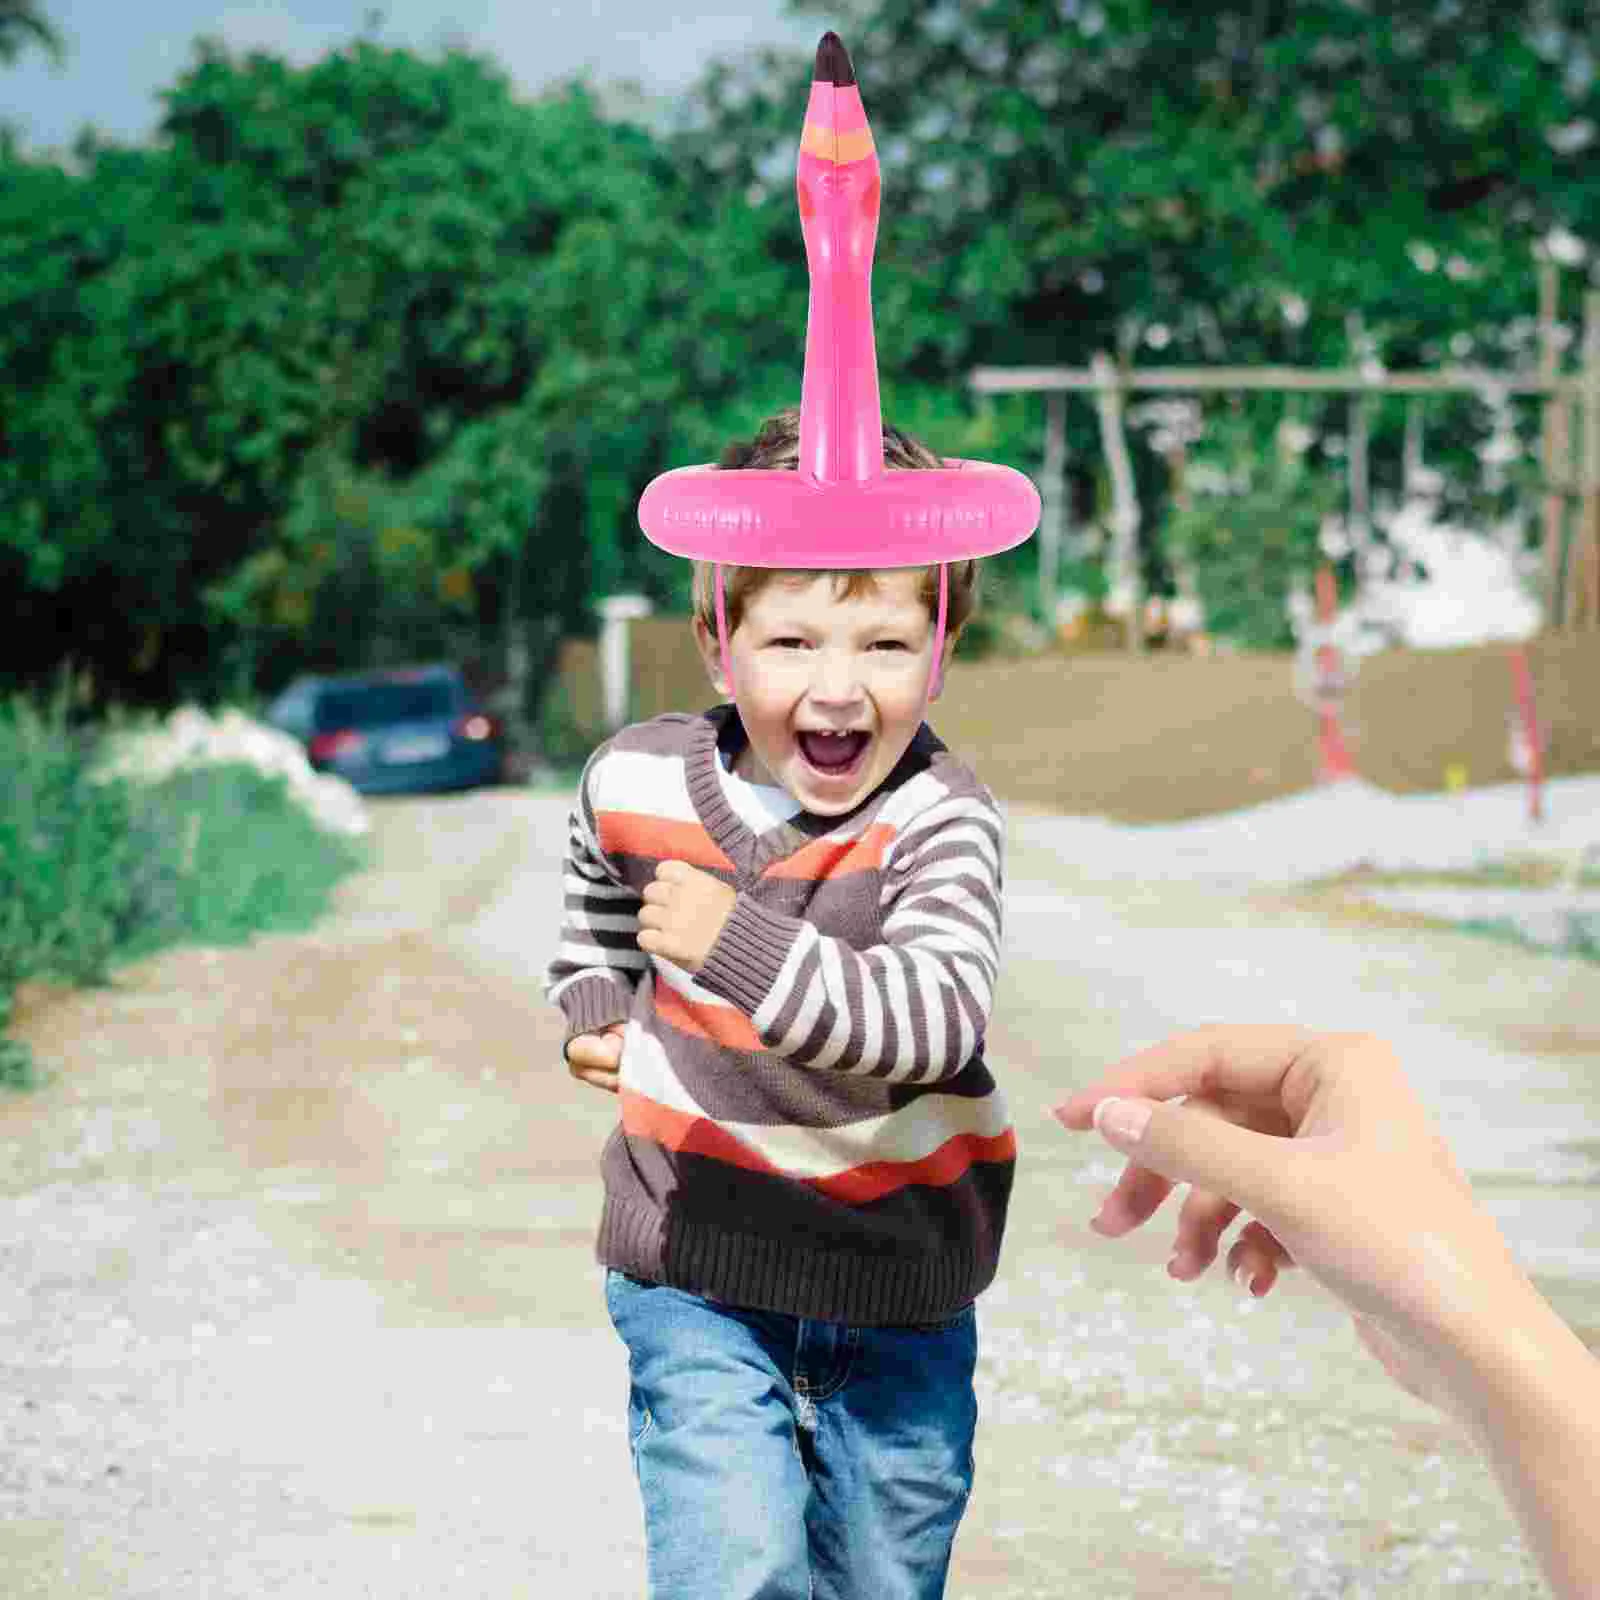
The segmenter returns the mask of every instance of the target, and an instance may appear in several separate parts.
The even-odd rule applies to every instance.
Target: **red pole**
[[[1326,705],[1319,711],[1319,782],[1333,782],[1358,776],[1344,738],[1336,708]],[[1315,578],[1319,620],[1325,625],[1331,624],[1335,617],[1337,595],[1332,567],[1325,563],[1319,569]],[[1320,645],[1317,650],[1317,668],[1324,680],[1332,678],[1339,669],[1337,649],[1330,645]]]
[[[1512,645],[1510,655],[1516,694],[1529,756],[1529,816],[1536,823],[1543,821],[1542,796],[1543,768],[1533,682],[1525,648],[1519,645]]]

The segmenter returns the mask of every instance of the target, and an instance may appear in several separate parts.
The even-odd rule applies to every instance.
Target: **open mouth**
[[[858,767],[872,738],[867,732],[855,731],[844,732],[804,731],[797,734],[797,744],[806,763],[819,772],[831,777],[848,776]]]

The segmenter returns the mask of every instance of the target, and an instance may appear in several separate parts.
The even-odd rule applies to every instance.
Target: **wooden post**
[[[1114,583],[1120,580],[1126,584],[1129,606],[1126,642],[1130,652],[1141,653],[1143,646],[1143,597],[1139,561],[1138,536],[1141,517],[1123,423],[1123,394],[1120,376],[1110,357],[1102,352],[1093,357],[1097,407],[1113,492],[1111,521],[1114,538],[1113,567]]]
[[[1356,552],[1366,551],[1370,542],[1370,481],[1368,459],[1369,425],[1369,399],[1364,395],[1354,395],[1349,402],[1348,497],[1348,522],[1351,545]]]
[[[1567,617],[1574,625],[1600,626],[1600,291],[1588,290],[1584,297],[1583,392],[1583,473],[1580,532],[1574,543],[1567,576],[1569,587]]]
[[[1414,396],[1407,404],[1403,452],[1402,481],[1403,497],[1408,498],[1417,491],[1424,464],[1423,437],[1422,401]]]
[[[1347,410],[1347,528],[1352,550],[1360,555],[1368,549],[1370,541],[1369,398],[1360,392],[1351,395]],[[1372,352],[1360,312],[1349,312],[1346,318],[1347,338],[1351,359],[1356,369],[1364,373],[1367,369],[1367,358]]]
[[[1044,626],[1054,634],[1059,593],[1060,552],[1069,510],[1069,488],[1066,477],[1066,397],[1064,393],[1052,393],[1047,396],[1046,436],[1041,474],[1042,509],[1039,533],[1039,609]]]
[[[1547,391],[1542,400],[1542,468],[1546,489],[1543,505],[1544,547],[1544,627],[1558,630],[1562,621],[1563,584],[1562,579],[1567,503],[1564,481],[1570,476],[1568,457],[1568,412],[1565,398]],[[1540,379],[1553,386],[1559,372],[1558,326],[1559,308],[1559,267],[1552,259],[1540,262],[1539,285]]]

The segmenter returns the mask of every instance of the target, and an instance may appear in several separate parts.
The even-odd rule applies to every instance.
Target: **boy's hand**
[[[600,1031],[576,1035],[567,1042],[564,1053],[570,1074],[580,1081],[613,1094],[617,1093],[625,1023],[618,1022],[609,1025]]]
[[[706,961],[734,907],[737,892],[717,878],[678,860],[659,863],[653,882],[645,888],[638,920],[637,946],[649,955],[662,957],[691,972],[697,972]]]

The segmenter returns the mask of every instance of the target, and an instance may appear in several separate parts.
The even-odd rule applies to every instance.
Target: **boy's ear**
[[[731,696],[731,689],[724,673],[719,644],[715,634],[702,617],[696,615],[693,619],[693,631],[697,647],[711,683],[717,693],[725,697]]]

